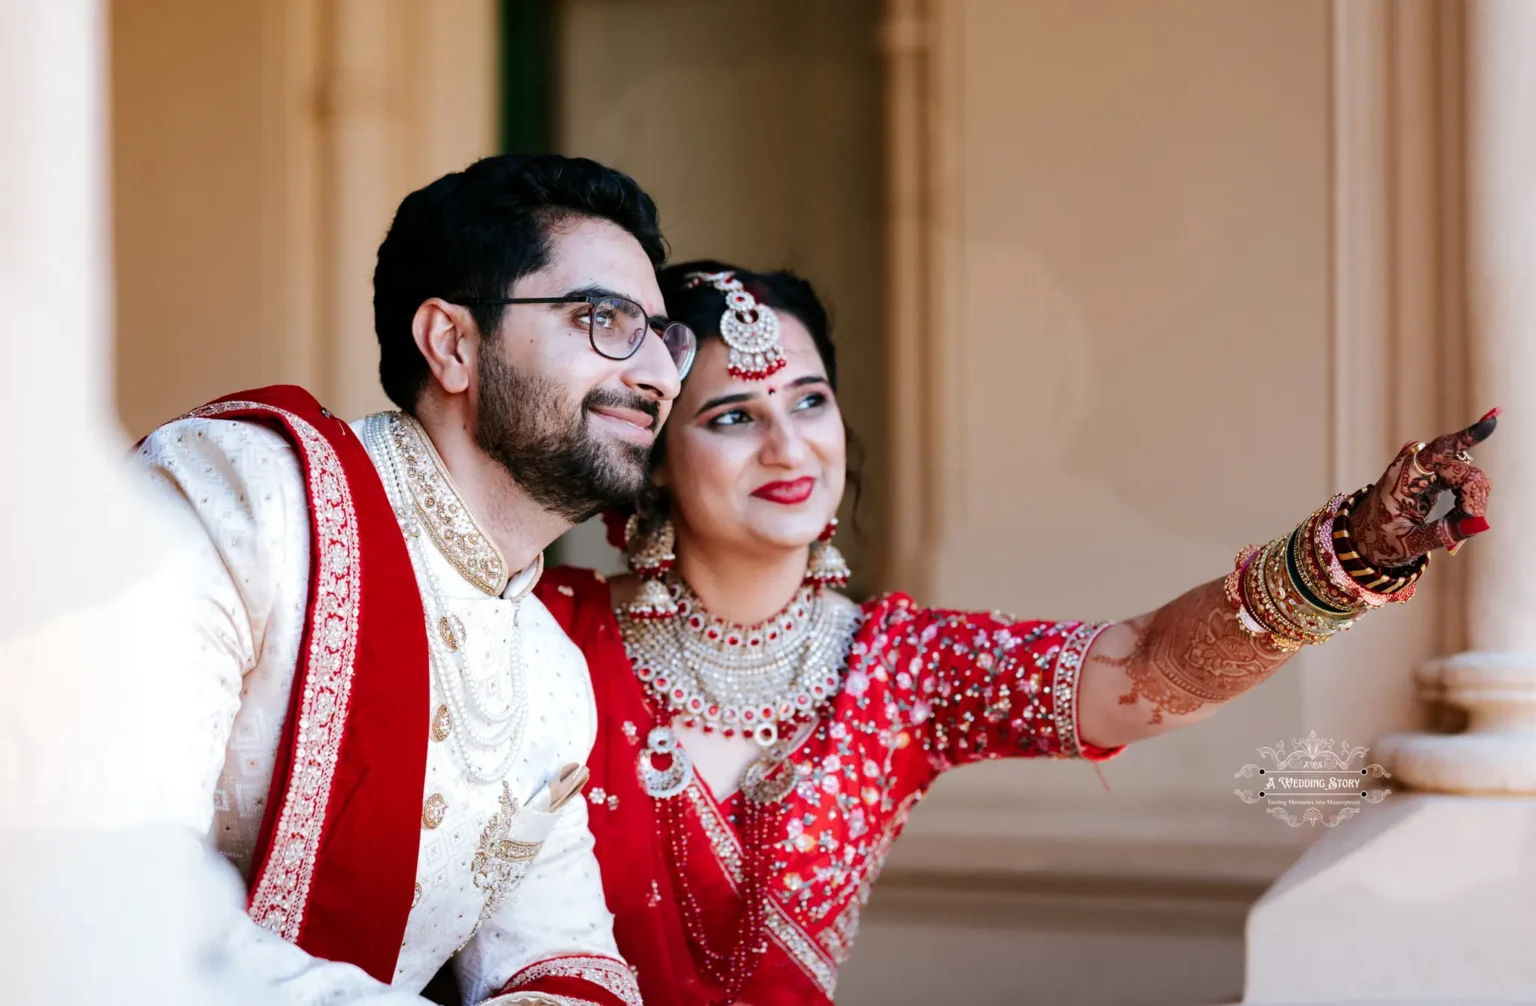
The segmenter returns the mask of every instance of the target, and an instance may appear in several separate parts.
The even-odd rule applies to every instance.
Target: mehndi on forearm
[[[1267,544],[1243,549],[1228,577],[1201,585],[1153,612],[1111,628],[1088,655],[1089,663],[1121,672],[1113,691],[1122,716],[1099,718],[1119,720],[1120,731],[1144,736],[1209,715],[1216,707],[1246,692],[1273,674],[1303,645],[1317,645],[1354,624],[1363,613],[1385,602],[1408,600],[1428,560],[1425,556],[1402,568],[1382,570],[1370,566],[1354,549],[1349,527],[1350,510],[1364,491],[1347,497],[1339,495],[1287,534]],[[1108,693],[1102,685],[1094,689],[1102,702]]]
[[[1266,643],[1246,629],[1227,600],[1223,581],[1218,580],[1195,588],[1148,615],[1123,623],[1130,633],[1130,652],[1121,656],[1096,650],[1089,653],[1089,661],[1121,669],[1126,680],[1117,699],[1121,706],[1145,703],[1148,725],[1163,725],[1166,717],[1190,717],[1206,706],[1231,700],[1265,679],[1292,655]]]

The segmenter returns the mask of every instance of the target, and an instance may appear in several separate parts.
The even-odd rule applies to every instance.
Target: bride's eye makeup
[[[753,408],[772,408],[772,399],[759,392],[722,395],[707,401],[696,413],[696,417],[703,417],[712,410],[728,405],[734,405],[703,420],[702,424],[706,429],[722,431],[745,426],[757,421],[753,414]],[[791,392],[811,386],[822,385],[805,391],[788,408],[792,414],[814,413],[825,408],[833,400],[830,391],[825,389],[826,377],[813,374],[799,378],[785,387],[768,389],[767,395],[771,396],[780,391]]]
[[[734,408],[719,414],[709,419],[706,423],[707,427],[717,429],[743,425],[751,421],[751,417],[745,409],[739,408]]]

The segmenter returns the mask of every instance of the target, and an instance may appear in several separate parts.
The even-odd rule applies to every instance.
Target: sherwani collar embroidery
[[[423,427],[408,413],[392,413],[391,440],[398,453],[415,514],[444,558],[473,586],[491,596],[518,600],[532,589],[543,570],[542,554],[526,569],[509,576],[506,562],[490,535],[484,531],[455,486],[447,468]]]

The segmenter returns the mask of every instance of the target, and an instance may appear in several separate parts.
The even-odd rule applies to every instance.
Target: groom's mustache
[[[627,409],[644,413],[651,418],[650,431],[655,432],[659,424],[660,407],[658,402],[652,398],[633,392],[625,392],[612,389],[595,389],[584,398],[583,405],[584,412],[598,408]]]

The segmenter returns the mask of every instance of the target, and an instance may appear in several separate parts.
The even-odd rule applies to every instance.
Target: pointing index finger
[[[1494,432],[1501,409],[1495,408],[1469,427],[1461,431],[1440,436],[1415,454],[1415,461],[1425,468],[1430,468],[1453,460],[1459,452],[1463,452],[1484,441]]]
[[[1496,407],[1490,411],[1478,421],[1458,435],[1465,447],[1469,447],[1485,441],[1494,431],[1497,425],[1498,418],[1501,413],[1501,408]]]

